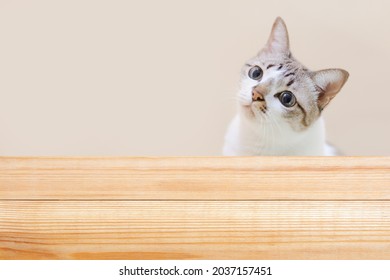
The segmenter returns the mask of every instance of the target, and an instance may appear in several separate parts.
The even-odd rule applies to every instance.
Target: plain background
[[[152,1],[91,1],[83,0],[53,1],[1,0],[0,6],[0,155],[81,155],[133,156],[220,155],[226,128],[236,109],[234,97],[237,91],[241,66],[265,44],[274,20],[278,16],[283,17],[289,29],[292,52],[297,59],[313,70],[336,67],[349,70],[350,78],[341,93],[334,99],[325,112],[329,140],[348,155],[390,155],[389,111],[390,95],[388,88],[390,57],[390,1],[356,1],[329,0],[325,1],[257,1],[253,0],[227,1],[182,1],[178,0]]]

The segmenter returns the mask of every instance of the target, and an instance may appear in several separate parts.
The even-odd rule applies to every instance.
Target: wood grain
[[[390,199],[390,158],[384,157],[361,158],[357,157],[261,157],[230,157],[186,158],[0,158],[0,198],[5,199],[183,199],[191,200],[208,199],[248,200],[253,199],[302,199],[306,200],[343,199],[355,200],[360,199]]]
[[[345,258],[349,259],[370,258],[390,258],[390,202],[312,201],[303,203],[299,201],[116,201],[30,201],[4,202],[0,203],[0,223],[1,249],[0,258],[67,259],[167,259],[171,258],[188,259],[294,259],[298,258],[311,259]]]
[[[383,157],[377,158],[227,158],[0,158],[0,259],[390,259],[390,158]]]

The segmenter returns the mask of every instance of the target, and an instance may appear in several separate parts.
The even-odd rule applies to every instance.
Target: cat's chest
[[[253,125],[247,123],[238,117],[236,117],[232,122],[228,130],[226,137],[225,154],[245,156],[278,155],[285,154],[290,145],[286,141],[282,135],[279,127],[268,126],[265,124],[253,126]]]
[[[288,137],[283,137],[275,128],[263,127],[259,127],[258,130],[254,130],[250,131],[246,130],[240,133],[238,141],[241,148],[241,152],[247,155],[261,156],[262,155],[285,155],[291,147],[291,143],[287,141]]]
[[[323,155],[323,145],[324,143],[321,131],[313,127],[312,131],[308,131],[304,133],[298,133],[284,129],[284,128],[275,124],[261,124],[253,125],[241,120],[238,116],[231,124],[226,139],[225,154],[241,156],[269,156],[282,155],[286,156],[303,155]]]

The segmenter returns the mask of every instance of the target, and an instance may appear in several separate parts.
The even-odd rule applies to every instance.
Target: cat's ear
[[[347,71],[340,69],[327,69],[325,70],[316,71],[312,77],[316,85],[320,92],[317,100],[318,106],[322,111],[341,89],[349,77],[349,73]]]
[[[275,53],[289,53],[289,40],[287,28],[282,18],[278,17],[275,21],[273,25],[272,30],[265,48],[267,51]]]

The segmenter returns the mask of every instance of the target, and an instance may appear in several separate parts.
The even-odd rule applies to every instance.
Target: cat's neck
[[[238,114],[233,121],[226,137],[226,143],[224,149],[224,155],[245,156],[271,156],[284,155],[291,156],[298,155],[305,156],[317,155],[320,156],[325,154],[325,139],[324,124],[322,118],[314,122],[309,128],[304,131],[298,132],[291,130],[288,126],[283,127],[275,120],[269,120],[260,122],[256,122]]]

